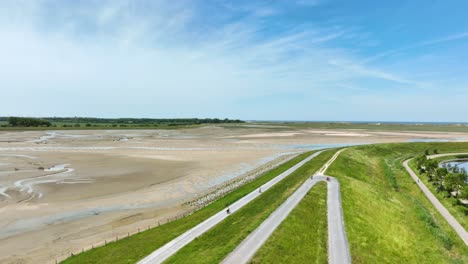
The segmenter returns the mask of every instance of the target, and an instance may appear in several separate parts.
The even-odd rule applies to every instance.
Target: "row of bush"
[[[77,123],[104,124],[136,124],[140,125],[169,124],[178,124],[182,125],[195,124],[207,124],[230,123],[243,123],[245,122],[237,119],[230,119],[226,118],[222,119],[216,118],[169,118],[165,119],[157,118],[101,118],[79,117],[48,117],[43,119],[57,123],[68,123],[72,124]]]
[[[8,124],[13,127],[49,127],[53,124],[47,120],[35,118],[13,117],[9,117],[8,120]]]
[[[180,126],[206,124],[239,123],[244,123],[244,121],[238,120],[211,118],[202,119],[194,118],[168,119],[152,119],[144,118],[140,119],[128,118],[108,119],[102,118],[81,118],[83,117],[65,118],[51,117],[42,119],[38,118],[16,117],[9,117],[7,118],[1,118],[0,121],[6,121],[9,123],[1,125],[1,127],[153,127],[161,125],[166,126]]]

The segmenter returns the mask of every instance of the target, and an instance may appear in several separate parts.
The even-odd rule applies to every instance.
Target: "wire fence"
[[[144,227],[138,227],[135,231],[131,232],[125,232],[127,233],[122,232],[110,238],[103,241],[97,242],[90,245],[86,247],[82,247],[81,249],[70,250],[66,253],[64,253],[60,256],[55,259],[55,264],[57,264],[69,258],[74,256],[88,251],[100,247],[105,246],[108,244],[117,242],[121,240],[140,233],[160,226],[186,217],[194,213],[207,205],[201,205],[196,207],[196,208],[178,215],[154,222],[151,226],[151,224]]]

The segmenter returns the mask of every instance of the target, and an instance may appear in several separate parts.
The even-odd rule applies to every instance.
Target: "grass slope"
[[[420,155],[426,149],[439,149],[441,153],[464,151],[468,150],[468,143],[404,143],[400,144],[370,145],[351,148],[342,153],[326,173],[337,177],[341,184],[343,207],[346,227],[353,263],[468,263],[468,249],[461,240],[440,215],[427,199],[401,165],[403,161],[413,156]]]
[[[329,150],[321,154],[314,159],[308,162],[293,173],[274,186],[240,210],[236,212],[206,233],[193,241],[167,260],[166,263],[189,263],[193,264],[202,263],[218,263],[233,250],[275,210],[279,206],[308,178],[322,166],[337,150]]]
[[[327,246],[327,186],[325,182],[320,182],[310,190],[304,198],[259,250],[250,263],[311,263],[328,263]]]
[[[421,180],[446,208],[461,225],[468,231],[468,208],[460,204],[457,198],[453,197],[448,197],[448,193],[445,191],[441,192],[437,192],[437,188],[433,184],[432,182],[429,182],[427,175],[422,175],[418,172],[417,167],[414,160],[410,161],[410,166],[412,169],[418,176]],[[446,157],[446,160],[453,158],[454,157]]]
[[[242,186],[204,208],[186,217],[151,229],[129,237],[83,253],[73,256],[62,262],[63,264],[86,263],[134,263],[148,255],[155,250],[178,236],[221,210],[244,196],[288,169],[312,154],[314,151],[302,154],[283,164],[282,165],[267,172],[253,181]]]

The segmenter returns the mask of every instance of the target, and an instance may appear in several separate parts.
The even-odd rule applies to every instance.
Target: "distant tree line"
[[[49,121],[42,119],[34,118],[14,117],[9,117],[7,120],[10,126],[17,127],[39,127],[43,126],[48,127],[52,125],[53,124]]]
[[[206,124],[229,123],[243,123],[245,122],[237,119],[230,119],[206,118],[202,119],[196,118],[182,118],[164,119],[142,118],[100,118],[78,117],[48,117],[43,119],[51,122],[72,123],[87,123],[94,124],[92,123],[109,124],[168,124],[172,123],[183,124]]]
[[[158,125],[167,126],[179,126],[190,125],[209,124],[246,123],[238,119],[230,119],[206,118],[202,119],[196,118],[182,118],[164,119],[142,118],[101,118],[79,117],[55,117],[35,118],[13,117],[0,117],[0,121],[7,121],[9,125],[1,125],[3,126],[26,127],[55,126],[70,127],[143,127],[160,126]]]
[[[447,196],[452,196],[463,199],[468,199],[468,176],[467,172],[464,168],[460,168],[456,166],[451,166],[448,164],[441,166],[437,160],[433,159],[429,159],[425,156],[430,152],[426,151],[425,155],[422,155],[416,158],[416,164],[420,174],[425,175],[428,179],[436,188],[437,192],[447,192]],[[435,150],[434,153],[438,153]]]

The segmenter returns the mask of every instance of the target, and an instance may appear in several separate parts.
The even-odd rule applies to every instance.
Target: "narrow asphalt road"
[[[223,264],[242,264],[247,263],[254,256],[257,251],[268,239],[280,224],[299,203],[317,182],[324,181],[328,183],[327,207],[328,207],[328,249],[329,263],[334,264],[344,264],[351,263],[351,258],[344,223],[341,201],[339,181],[332,177],[329,177],[329,181],[325,180],[328,176],[323,175],[329,167],[342,151],[336,153],[317,173],[316,175],[302,185],[276,210],[229,255],[224,259]]]
[[[349,246],[345,229],[344,217],[342,208],[340,186],[338,181],[336,178],[330,177],[330,181],[328,183],[327,208],[328,206],[328,259],[330,264],[347,264],[351,263],[351,256]]]
[[[403,165],[407,171],[411,176],[416,183],[426,196],[434,206],[446,220],[449,224],[455,231],[465,243],[468,247],[468,233],[444,206],[440,202],[428,188],[423,183],[409,166],[408,164],[411,159],[404,161]],[[436,157],[454,155],[458,155],[456,154],[442,154],[430,156],[432,158]]]
[[[163,262],[183,247],[188,244],[196,238],[203,234],[230,215],[226,212],[227,208],[226,208],[221,211],[174,239],[152,253],[138,262],[140,264],[154,264]],[[266,183],[260,187],[262,192],[267,190],[302,166],[307,162],[319,155],[322,151],[320,151],[313,154]],[[229,208],[232,214],[262,194],[258,190],[254,190],[234,203]]]

